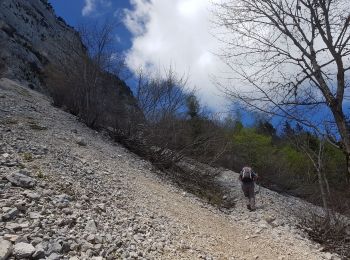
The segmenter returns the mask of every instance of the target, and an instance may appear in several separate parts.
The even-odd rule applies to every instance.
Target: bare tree
[[[84,46],[82,46],[80,38],[76,37],[78,42],[66,41],[64,42],[70,46],[64,46],[72,52],[64,55],[54,64],[50,64],[46,69],[47,85],[57,106],[65,106],[73,113],[78,115],[85,121],[88,126],[96,127],[98,123],[98,119],[102,112],[101,107],[104,102],[102,93],[103,86],[117,84],[115,76],[119,76],[123,66],[125,66],[124,61],[119,60],[122,56],[117,53],[115,47],[115,29],[118,24],[107,20],[99,24],[91,25],[87,24],[80,26],[79,33]]]
[[[136,99],[146,118],[149,122],[158,123],[168,118],[179,115],[186,105],[186,96],[192,91],[186,85],[187,81],[187,77],[183,76],[178,76],[170,66],[169,68],[165,70],[164,75],[158,73],[155,75],[145,74],[141,68],[138,74],[138,79],[136,93]]]
[[[291,139],[292,143],[294,143],[298,149],[302,151],[305,154],[312,164],[312,165],[316,172],[317,176],[318,184],[322,201],[322,204],[325,211],[327,220],[329,219],[329,212],[328,199],[330,195],[330,190],[328,180],[325,174],[324,169],[324,156],[325,140],[322,138],[318,140],[318,146],[316,150],[311,148],[309,134],[303,135],[293,135]]]
[[[350,70],[350,3],[346,0],[233,0],[216,4],[217,24],[223,28],[222,41],[227,45],[222,57],[235,73],[234,80],[229,82],[233,86],[220,84],[224,92],[231,97],[241,102],[251,109],[285,117],[297,121],[321,134],[325,134],[331,142],[345,153],[347,161],[347,180],[350,181],[350,129],[346,112],[347,107],[346,103],[350,99],[349,90],[349,79],[347,75]],[[244,84],[244,88],[240,86],[238,82]],[[318,113],[323,115],[314,116]]]
[[[4,74],[5,76],[5,72],[7,71],[5,55],[4,50],[6,50],[6,43],[4,39],[0,39],[0,79]]]
[[[116,30],[121,24],[121,22],[107,19],[101,22],[84,24],[79,26],[78,30],[83,42],[86,47],[88,51],[89,56],[101,70],[110,72],[114,74],[120,78],[123,78],[124,69],[126,71],[125,57],[120,50],[117,49],[117,34]]]

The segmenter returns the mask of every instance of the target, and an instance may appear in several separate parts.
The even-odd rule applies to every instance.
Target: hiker
[[[239,175],[239,180],[241,181],[243,193],[247,200],[247,206],[248,210],[253,211],[255,211],[255,193],[254,189],[255,187],[255,183],[254,183],[257,179],[257,174],[253,171],[251,167],[245,166],[241,171]]]

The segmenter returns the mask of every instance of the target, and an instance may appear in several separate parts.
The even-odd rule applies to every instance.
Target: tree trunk
[[[350,153],[347,153],[346,156],[346,164],[347,168],[346,179],[347,184],[350,184]]]
[[[341,139],[342,147],[340,148],[344,151],[346,158],[347,166],[346,181],[349,185],[350,183],[350,134],[349,127],[346,121],[346,118],[344,114],[341,106],[337,105],[335,106],[331,106],[331,109],[338,129]]]
[[[321,172],[320,169],[317,169],[317,173],[319,186],[320,189],[322,202],[324,210],[325,210],[327,219],[328,219],[329,215],[328,205],[327,200],[327,196],[324,188],[323,181],[323,177]]]

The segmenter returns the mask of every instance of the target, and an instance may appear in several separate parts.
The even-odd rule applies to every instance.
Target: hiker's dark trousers
[[[245,197],[246,197],[247,201],[247,205],[250,205],[251,209],[255,209],[255,194],[254,189],[255,187],[254,182],[248,182],[244,183],[243,181],[242,185],[242,189]]]

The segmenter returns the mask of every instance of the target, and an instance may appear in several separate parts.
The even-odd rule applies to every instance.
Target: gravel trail
[[[237,207],[229,212],[223,212],[207,204],[161,177],[150,163],[143,160],[118,144],[112,142],[109,138],[86,127],[73,116],[51,106],[48,98],[7,79],[0,79],[0,259],[190,259],[340,259],[335,255],[321,252],[322,248],[317,244],[308,240],[305,234],[296,228],[295,209],[302,206],[309,207],[305,202],[263,189],[258,199],[259,209],[255,212],[247,212],[242,203],[238,200]],[[236,173],[228,172],[229,178],[239,189]]]

